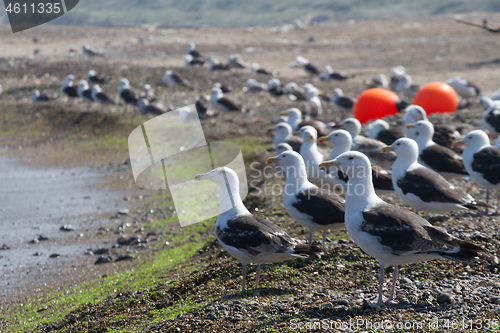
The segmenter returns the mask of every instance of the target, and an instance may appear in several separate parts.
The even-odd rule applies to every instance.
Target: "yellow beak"
[[[452,148],[455,148],[463,144],[462,140],[456,140],[458,141],[454,141],[451,145]]]
[[[394,148],[390,146],[385,146],[387,147],[383,147],[381,150],[382,153],[391,152],[389,151],[394,151]]]
[[[408,129],[416,127],[415,126],[415,124],[407,124],[406,127]]]
[[[299,131],[294,131],[293,134],[295,136],[297,136],[299,133]]]
[[[280,111],[279,114],[281,116],[286,116],[286,111]]]
[[[319,168],[327,168],[336,167],[340,165],[341,163],[335,161],[335,160],[331,160],[329,161],[325,161],[319,164]]]
[[[278,163],[279,161],[277,157],[269,157],[268,159],[267,157],[266,163],[270,164],[273,163]]]
[[[317,141],[320,143],[321,143],[328,140],[328,137],[326,136],[321,136],[323,137],[319,137]]]

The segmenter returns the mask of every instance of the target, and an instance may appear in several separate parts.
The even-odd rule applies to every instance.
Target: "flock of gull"
[[[379,119],[368,124],[367,136],[362,135],[362,126],[357,119],[348,116],[356,102],[355,98],[345,96],[340,88],[335,88],[331,97],[326,96],[310,82],[300,87],[293,81],[283,85],[274,72],[261,68],[258,63],[248,64],[237,53],[230,56],[226,64],[213,57],[207,58],[196,49],[196,44],[189,43],[184,61],[186,66],[202,67],[207,62],[211,71],[227,71],[232,68],[247,69],[269,79],[267,84],[249,78],[243,90],[249,93],[265,91],[275,97],[283,96],[299,103],[297,107],[281,111],[274,127],[273,150],[276,155],[267,159],[275,168],[277,177],[285,179],[283,202],[285,209],[293,220],[310,231],[307,243],[293,238],[283,229],[267,220],[251,213],[244,205],[239,194],[239,179],[235,172],[225,166],[197,176],[196,180],[208,180],[220,185],[220,201],[230,204],[231,210],[221,210],[215,226],[216,237],[226,251],[243,264],[243,290],[245,290],[248,263],[257,263],[256,288],[259,284],[260,264],[277,262],[296,257],[318,257],[327,251],[327,230],[345,229],[356,244],[380,262],[379,294],[373,305],[380,305],[393,299],[399,265],[443,258],[464,263],[480,257],[491,258],[486,249],[450,235],[445,229],[428,223],[429,214],[446,214],[454,211],[471,210],[477,212],[495,208],[489,201],[490,190],[500,191],[500,139],[491,146],[490,139],[500,135],[500,91],[490,97],[482,96],[478,86],[460,77],[446,81],[456,90],[462,108],[478,100],[485,110],[482,126],[479,130],[470,127],[454,128],[449,125],[431,123],[422,107],[410,103],[419,88],[401,65],[392,69],[389,79],[383,74],[362,82],[368,88],[378,87],[392,90],[408,103],[402,111],[402,125],[391,128],[386,120]],[[87,103],[117,104],[116,100],[102,91],[99,85],[107,83],[109,79],[90,69],[86,79],[74,84],[75,77],[70,74],[64,80],[60,90],[71,100],[78,98]],[[213,109],[226,113],[231,111],[248,112],[245,107],[226,96],[232,89],[214,82],[210,96],[200,95],[194,103],[201,119],[214,115]],[[124,77],[119,83],[118,91],[122,104],[137,106],[141,113],[157,115],[169,111],[156,101],[153,87],[145,85],[141,91],[135,91]],[[353,76],[328,66],[322,71],[303,57],[297,57],[291,67],[300,67],[316,80],[335,81],[351,80]],[[455,178],[470,178],[479,186],[486,188],[487,193],[484,201],[477,200],[464,190],[452,184]],[[193,86],[186,78],[172,70],[166,70],[162,80],[167,86],[193,90]],[[322,103],[333,103],[343,119],[338,123],[324,123],[316,119],[322,112]],[[383,297],[384,267],[395,266],[389,298]],[[414,211],[387,203],[378,196],[393,192]],[[31,93],[33,102],[47,102],[53,98],[36,90]],[[322,230],[322,246],[313,244],[313,233]],[[496,214],[499,207],[500,194],[496,203]],[[330,152],[324,147],[333,146]]]

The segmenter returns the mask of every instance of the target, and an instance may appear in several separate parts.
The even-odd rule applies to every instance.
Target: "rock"
[[[206,317],[210,320],[214,320],[218,318],[216,316],[215,313],[211,312],[213,313],[211,313]]]
[[[500,304],[500,296],[492,296],[490,299],[491,303],[494,304]]]
[[[37,252],[32,255],[34,256],[42,256],[42,253],[41,252]]]
[[[364,301],[362,305],[362,310],[371,309],[373,308],[371,307],[369,302],[365,301]],[[350,308],[348,311],[349,313]]]
[[[289,302],[293,302],[294,301],[294,297],[284,297],[283,300]]]
[[[413,284],[413,281],[406,277],[405,277],[401,279],[400,282],[400,283],[405,284]]]
[[[68,232],[76,230],[70,225],[64,225],[62,226],[61,226],[59,230],[62,231]]]
[[[347,311],[347,314],[350,315],[356,315],[357,311],[357,310],[353,308],[349,308]],[[365,303],[367,302],[363,303],[363,306]]]
[[[39,235],[37,239],[40,241],[44,241],[49,240],[49,238],[42,235]]]
[[[264,320],[270,318],[265,314],[261,315],[256,319],[260,320]]]
[[[8,250],[11,248],[9,247],[5,244],[3,244],[0,248],[0,250]]]
[[[441,293],[437,296],[437,300],[438,304],[452,303],[452,301],[450,295],[446,293]]]
[[[346,299],[339,299],[337,300],[332,301],[330,302],[335,305],[339,305],[348,306],[349,305],[349,301]]]
[[[108,263],[112,261],[112,258],[108,256],[100,256],[94,264],[96,265],[101,264]]]
[[[60,257],[60,254],[56,253],[54,253],[50,255],[49,258],[56,258]]]
[[[332,306],[334,305],[330,302],[323,304],[323,307],[328,308],[334,307]]]

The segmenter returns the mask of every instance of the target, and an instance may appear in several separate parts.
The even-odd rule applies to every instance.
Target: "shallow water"
[[[115,212],[127,206],[123,199],[125,192],[107,191],[102,185],[106,179],[102,172],[88,168],[65,168],[43,167],[23,165],[13,159],[0,157],[0,248],[4,243],[10,250],[0,250],[0,297],[12,294],[24,284],[32,281],[26,281],[28,273],[40,269],[54,269],[62,263],[76,260],[84,255],[85,249],[100,244],[92,244],[92,241],[78,241],[88,229],[96,229],[110,220],[99,215],[106,212]],[[72,225],[75,231],[68,232],[60,231],[60,227],[66,224]],[[33,244],[28,242],[42,235],[50,239]],[[61,255],[58,259],[48,258],[53,252]],[[33,255],[38,252],[42,255]]]

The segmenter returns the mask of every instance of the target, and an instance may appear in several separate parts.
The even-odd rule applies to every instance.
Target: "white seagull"
[[[376,195],[371,178],[370,162],[366,155],[358,152],[348,152],[342,154],[332,161],[322,162],[323,167],[337,167],[347,174],[349,178],[347,194],[345,200],[346,209],[345,222],[347,231],[356,244],[366,253],[376,258],[380,262],[379,293],[374,306],[381,305],[386,301],[391,301],[394,297],[399,265],[427,261],[440,258],[448,259],[460,262],[468,262],[478,257],[492,258],[485,249],[457,238],[449,234],[442,228],[431,225],[428,221],[413,213],[385,202]],[[384,275],[384,267],[395,266],[389,298],[385,300],[383,296]]]
[[[273,224],[267,220],[251,214],[242,202],[239,192],[239,180],[237,174],[227,167],[215,169],[207,173],[196,176],[195,180],[210,180],[220,187],[220,203],[221,210],[215,225],[215,236],[225,250],[232,256],[241,262],[243,274],[242,291],[244,291],[246,279],[248,263],[257,263],[256,278],[256,289],[259,285],[260,264],[279,262],[293,258],[308,256],[319,256],[322,252],[318,247],[304,244],[288,235],[285,230]]]

